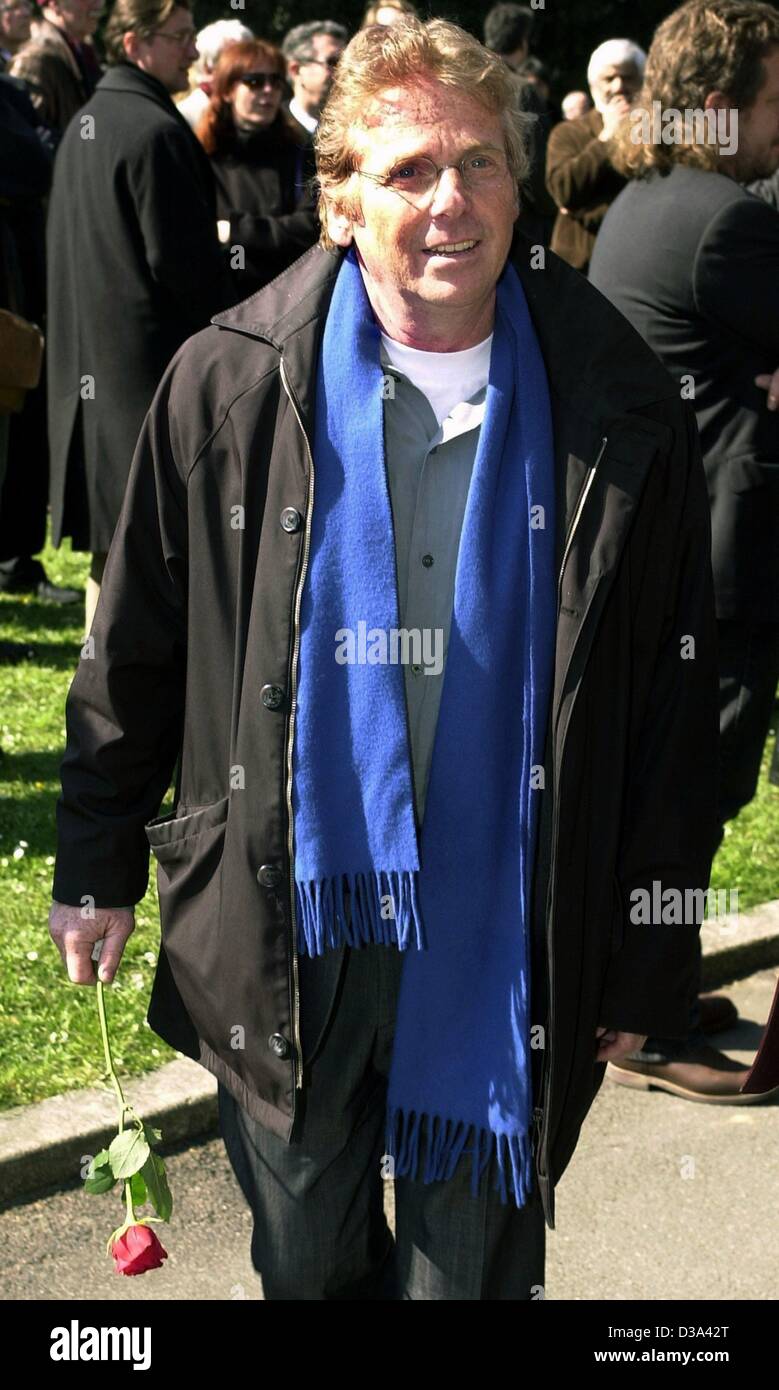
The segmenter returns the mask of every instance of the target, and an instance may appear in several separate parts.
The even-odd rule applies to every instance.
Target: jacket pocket
[[[175,814],[156,818],[147,823],[144,828],[151,848],[160,865],[190,858],[195,847],[194,841],[206,831],[218,830],[225,826],[229,805],[229,796],[208,805],[197,808],[182,816]]]

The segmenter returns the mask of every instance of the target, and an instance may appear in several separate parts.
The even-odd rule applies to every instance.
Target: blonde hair
[[[525,143],[534,117],[518,110],[515,79],[500,57],[490,52],[475,38],[455,24],[438,18],[423,22],[410,16],[391,26],[377,25],[358,31],[343,51],[314,140],[317,167],[318,207],[321,224],[320,245],[330,250],[336,249],[327,231],[327,202],[352,218],[359,209],[359,179],[355,178],[357,155],[350,137],[355,128],[364,128],[364,112],[369,101],[386,88],[413,84],[419,77],[432,77],[444,85],[472,96],[490,111],[501,116],[509,172],[519,184],[526,176],[530,165]]]

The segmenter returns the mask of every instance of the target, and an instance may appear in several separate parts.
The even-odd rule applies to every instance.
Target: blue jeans
[[[495,1185],[495,1159],[483,1176],[477,1198],[471,1195],[471,1163],[466,1154],[449,1180],[425,1184],[407,1177],[394,1178],[395,1238],[384,1217],[382,1164],[387,1091],[397,1000],[404,957],[395,947],[375,944],[359,949],[343,947],[314,959],[300,957],[301,1034],[305,1067],[292,1139],[289,1145],[252,1119],[220,1082],[219,1089],[220,1126],[230,1161],[254,1216],[251,1259],[261,1278],[265,1300],[528,1300],[544,1296],[545,1222],[537,1187],[523,1208],[501,1201]]]

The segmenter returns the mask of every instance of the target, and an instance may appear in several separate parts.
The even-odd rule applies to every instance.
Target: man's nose
[[[461,210],[467,200],[468,192],[464,184],[461,171],[456,167],[448,167],[440,171],[429,209],[434,216]]]

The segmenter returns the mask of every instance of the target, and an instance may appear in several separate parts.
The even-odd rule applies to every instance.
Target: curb
[[[79,1180],[84,1162],[108,1144],[116,1131],[114,1092],[107,1087],[70,1092],[35,1103],[0,1112],[0,1203],[4,1205],[23,1198],[30,1199],[55,1184],[59,1189]],[[128,1079],[127,1088],[133,1104],[145,1121],[163,1130],[163,1153],[178,1142],[218,1135],[217,1083],[215,1077],[192,1059],[181,1057],[148,1074]],[[701,929],[703,990],[710,991],[762,969],[779,964],[779,899],[742,914],[733,914],[705,921]]]

